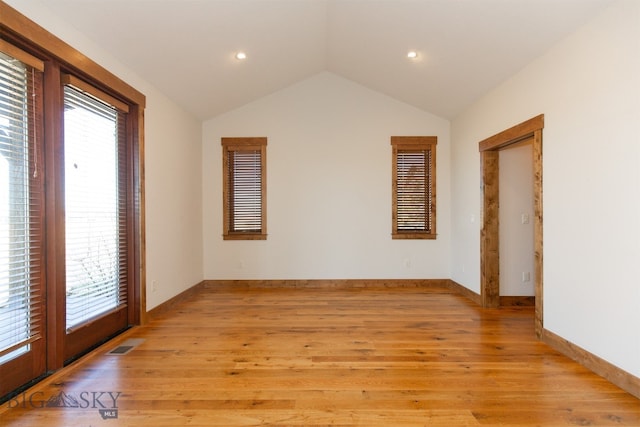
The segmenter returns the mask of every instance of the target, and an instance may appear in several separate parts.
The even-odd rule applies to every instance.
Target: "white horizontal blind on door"
[[[431,216],[429,207],[431,206],[430,180],[431,150],[397,150],[397,231],[431,231]]]
[[[104,103],[92,96],[67,85],[64,89],[65,209],[66,269],[66,326],[67,330],[114,310],[127,304],[126,277],[126,193],[122,184],[123,165],[119,147],[119,137],[123,129],[122,116],[116,108]]]
[[[262,183],[261,150],[239,151],[228,151],[229,158],[228,162],[229,168],[230,187],[228,204],[229,208],[229,232],[260,232],[262,228]]]
[[[0,52],[0,364],[29,351],[31,343],[42,338],[43,315],[41,306],[43,287],[42,257],[43,243],[41,188],[43,177],[36,159],[40,156],[36,149],[35,113],[36,94],[40,93],[41,74],[31,67],[5,54]]]

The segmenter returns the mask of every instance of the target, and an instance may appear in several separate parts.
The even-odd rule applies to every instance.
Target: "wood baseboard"
[[[189,288],[175,296],[157,306],[150,310],[146,314],[146,320],[150,321],[158,317],[172,308],[173,306],[182,301],[201,291],[205,286],[205,281],[202,281],[197,284]]]
[[[640,399],[640,378],[637,377],[625,371],[569,341],[546,329],[543,329],[541,339],[545,343],[551,347],[614,384],[627,392]]]
[[[481,305],[481,296],[473,291],[458,283],[450,279],[447,282],[446,287],[451,290],[465,297],[478,305]]]
[[[214,288],[322,288],[333,289],[368,288],[418,288],[422,287],[431,288],[449,288],[448,283],[450,279],[313,279],[311,280],[204,280],[204,286]]]

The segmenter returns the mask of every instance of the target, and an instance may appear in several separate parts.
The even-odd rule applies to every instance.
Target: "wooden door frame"
[[[481,300],[483,308],[500,307],[500,297],[499,214],[499,152],[506,147],[529,138],[533,138],[533,176],[534,222],[535,320],[535,327],[536,335],[540,338],[543,328],[543,240],[542,227],[543,223],[542,200],[542,130],[544,126],[544,115],[541,114],[481,141],[479,147],[481,158],[482,226],[480,239],[481,243],[480,257],[481,261]]]

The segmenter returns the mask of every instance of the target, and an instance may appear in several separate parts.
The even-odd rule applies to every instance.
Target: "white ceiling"
[[[281,89],[322,71],[328,71],[445,118],[453,118],[478,98],[525,66],[606,6],[612,0],[38,0],[53,13],[59,15],[198,118],[207,119]],[[405,55],[410,48],[419,52],[418,60],[411,61]],[[240,50],[246,51],[248,59],[239,62],[233,55]]]

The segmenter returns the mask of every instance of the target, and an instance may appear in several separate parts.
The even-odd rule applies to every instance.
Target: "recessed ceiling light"
[[[410,51],[407,53],[407,57],[411,59],[414,59],[418,57],[418,53],[415,51]]]
[[[247,58],[247,56],[245,52],[239,52],[234,56],[239,60],[243,60]]]

